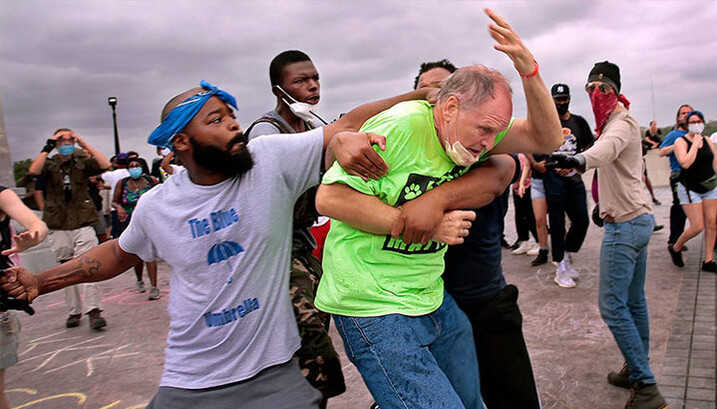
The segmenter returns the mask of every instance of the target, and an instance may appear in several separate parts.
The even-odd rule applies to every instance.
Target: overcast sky
[[[107,155],[114,154],[112,122],[107,97],[116,95],[121,150],[136,150],[150,159],[155,151],[146,143],[147,136],[158,123],[162,106],[171,97],[206,80],[236,95],[239,105],[238,119],[243,126],[274,106],[268,79],[268,61],[284,49],[300,49],[310,55],[321,75],[321,112],[328,119],[361,103],[403,92],[411,88],[418,67],[422,61],[450,58],[457,66],[479,62],[498,69],[508,77],[514,88],[514,116],[525,117],[525,104],[519,78],[508,58],[495,50],[487,29],[489,20],[481,8],[490,6],[510,22],[540,62],[542,75],[548,86],[557,82],[567,83],[574,92],[570,110],[595,123],[583,87],[594,62],[609,60],[621,66],[622,92],[632,101],[632,112],[644,127],[653,117],[661,127],[672,124],[677,107],[687,101],[710,118],[717,118],[717,1],[527,1],[523,2],[433,1],[145,1],[41,1],[25,0],[0,2],[0,96],[13,160],[35,157],[55,128],[70,127]]]

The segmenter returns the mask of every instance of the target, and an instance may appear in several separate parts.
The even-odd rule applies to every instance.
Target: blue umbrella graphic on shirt
[[[226,241],[215,244],[211,247],[208,253],[207,260],[209,266],[216,263],[220,263],[233,257],[239,254],[244,251],[243,247],[237,243],[232,241]]]

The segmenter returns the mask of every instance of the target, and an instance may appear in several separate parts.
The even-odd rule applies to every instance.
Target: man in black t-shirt
[[[584,184],[580,175],[574,169],[548,169],[543,178],[548,208],[553,261],[559,263],[554,280],[557,285],[564,288],[572,288],[576,286],[577,271],[572,267],[570,253],[579,251],[586,235],[589,222],[587,210],[586,193]],[[593,145],[595,139],[586,120],[582,117],[569,112],[570,94],[569,87],[565,84],[559,84],[552,85],[551,93],[561,121],[564,143],[554,152],[572,156],[581,152]],[[571,223],[566,234],[565,227],[565,217],[566,213]]]

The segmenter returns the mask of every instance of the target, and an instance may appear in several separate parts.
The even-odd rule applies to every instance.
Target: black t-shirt
[[[559,148],[555,150],[555,153],[564,153],[569,155],[573,155],[582,152],[591,146],[595,140],[594,136],[586,120],[581,116],[571,113],[570,117],[566,120],[561,118],[561,125],[562,129],[563,143]],[[544,175],[533,168],[530,176],[534,179],[543,179]],[[545,160],[545,154],[533,154],[533,158],[538,162]]]
[[[564,144],[555,152],[563,152],[571,154],[576,154],[582,152],[593,145],[595,138],[586,120],[581,116],[572,113],[567,120],[560,119],[563,130]]]
[[[475,210],[476,217],[463,244],[449,247],[444,257],[445,269],[443,276],[445,288],[461,306],[472,306],[486,302],[495,296],[506,284],[501,265],[502,257],[500,240],[504,229],[504,218],[508,208],[508,188],[505,193],[488,205]]]
[[[643,156],[646,155],[647,151],[653,147],[650,141],[659,144],[663,141],[661,137],[662,133],[658,127],[656,134],[654,135],[651,134],[649,129],[646,131],[644,140],[642,142],[642,152]]]
[[[476,306],[485,303],[498,294],[506,285],[502,270],[502,250],[500,242],[504,228],[504,218],[508,208],[509,187],[502,195],[494,199],[490,204],[475,210],[476,217],[463,244],[449,247],[444,257],[445,269],[443,276],[445,288],[462,307]],[[516,156],[512,155],[516,163],[516,170],[511,184],[516,182],[519,178],[520,172],[520,165]]]
[[[645,135],[645,139],[647,139],[658,144],[662,143],[662,139],[661,137],[662,133],[660,129],[658,127],[656,134],[654,135],[651,134],[649,128],[646,132]]]

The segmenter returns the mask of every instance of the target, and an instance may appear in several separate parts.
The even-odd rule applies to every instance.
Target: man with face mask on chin
[[[272,59],[269,68],[269,74],[272,91],[276,98],[276,105],[274,110],[269,111],[253,122],[245,131],[249,139],[261,135],[303,132],[320,126],[325,123],[318,115],[317,110],[320,99],[320,88],[319,73],[308,55],[298,50],[289,50],[281,53]]]
[[[655,223],[649,198],[645,192],[642,177],[645,165],[642,160],[641,133],[639,125],[629,110],[629,100],[620,93],[621,85],[618,65],[606,61],[595,64],[589,75],[585,89],[589,96],[595,117],[597,136],[595,144],[584,152],[573,156],[561,154],[551,154],[548,159],[549,167],[568,169],[576,168],[581,171],[592,168],[597,169],[600,204],[600,215],[605,221],[600,260],[599,306],[602,318],[609,327],[624,358],[625,364],[622,370],[608,374],[608,382],[614,385],[632,386],[632,392],[625,409],[661,409],[668,406],[657,387],[656,380],[649,365],[649,320],[644,290],[647,262],[647,249]]]
[[[43,219],[50,230],[48,237],[52,249],[61,264],[97,246],[98,242],[92,226],[99,221],[97,212],[88,191],[89,177],[98,175],[111,166],[107,158],[70,129],[62,128],[56,131],[30,166],[28,171],[30,175],[42,176],[46,183],[46,196],[43,212]],[[106,321],[101,315],[102,308],[100,291],[97,283],[85,283],[70,287],[65,290],[66,302],[70,312],[65,326],[70,328],[79,326],[82,313],[89,315],[89,326],[97,331],[106,325]],[[75,148],[75,143],[89,153],[89,157]],[[47,158],[55,148],[59,154]]]
[[[118,240],[111,240],[64,264],[35,275],[23,268],[8,269],[0,280],[3,290],[10,298],[31,300],[39,295],[81,282],[95,282],[115,277],[142,260],[146,262],[162,257],[171,267],[170,327],[165,354],[164,372],[159,389],[147,408],[176,409],[204,407],[217,409],[316,408],[322,396],[303,377],[293,357],[300,343],[290,301],[286,294],[290,264],[292,213],[294,202],[305,190],[319,182],[322,159],[327,146],[345,167],[378,171],[369,165],[379,158],[369,144],[383,142],[378,136],[344,131],[356,130],[367,118],[401,101],[426,97],[427,91],[418,91],[360,106],[330,125],[297,135],[276,135],[259,138],[247,144],[234,115],[236,100],[229,94],[203,81],[200,88],[193,88],[172,98],[164,108],[161,123],[149,137],[152,145],[172,148],[185,167],[139,199],[129,225]]]
[[[485,10],[493,22],[488,29],[497,43],[494,48],[507,54],[521,77],[527,100],[528,119],[512,119],[511,91],[506,79],[497,71],[481,65],[458,69],[443,82],[435,106],[420,102],[401,103],[367,121],[361,130],[386,134],[386,150],[380,153],[389,166],[389,173],[380,179],[367,181],[354,176],[337,165],[328,170],[317,193],[317,210],[333,219],[326,243],[323,262],[324,272],[316,298],[317,307],[332,314],[351,361],[356,365],[373,397],[381,408],[446,409],[483,408],[475,346],[470,322],[443,286],[444,256],[448,244],[461,244],[476,213],[455,209],[474,209],[490,203],[503,192],[515,173],[515,160],[506,155],[498,155],[486,161],[488,153],[553,151],[560,143],[560,124],[548,90],[539,75],[539,67],[532,54],[505,20],[490,10]],[[446,240],[438,226],[442,219],[455,223],[462,236],[460,240]],[[422,228],[405,228],[404,223],[413,225],[417,219]],[[470,166],[481,160],[486,163],[472,171]],[[459,290],[468,291],[481,290],[467,285]]]
[[[289,293],[294,307],[295,316],[302,342],[302,346],[297,353],[298,362],[308,381],[325,396],[321,406],[325,408],[327,399],[345,392],[345,384],[340,361],[328,332],[330,316],[318,310],[314,305],[315,292],[322,274],[321,263],[312,252],[318,245],[311,233],[311,226],[317,222],[319,216],[314,203],[317,188],[312,187],[297,200],[294,209],[292,241],[292,258]],[[293,134],[309,130],[321,125],[317,118],[307,112],[315,110],[320,98],[319,74],[307,54],[297,50],[289,50],[279,54],[270,62],[269,75],[272,91],[276,98],[276,107],[252,123],[245,132],[250,141],[261,135],[282,134]]]
[[[586,236],[589,223],[585,187],[581,177],[574,169],[548,169],[543,176],[543,180],[548,208],[552,254],[553,260],[557,265],[554,281],[557,285],[563,288],[572,288],[576,286],[575,280],[579,274],[572,265],[572,258],[569,254],[578,252]],[[555,152],[567,155],[574,155],[583,151],[592,146],[594,139],[593,135],[587,122],[584,118],[569,111],[570,97],[570,90],[567,84],[558,83],[552,86],[551,93],[561,122],[563,143]],[[566,214],[570,221],[570,226],[566,234],[565,221]]]

